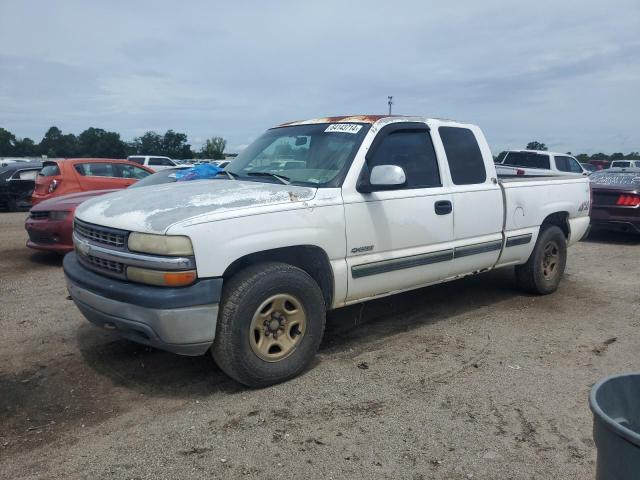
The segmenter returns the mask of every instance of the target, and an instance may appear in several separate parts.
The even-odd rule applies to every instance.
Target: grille
[[[30,214],[31,218],[36,219],[44,219],[49,217],[49,212],[47,211],[31,211]]]
[[[41,244],[45,244],[54,243],[53,239],[51,235],[47,233],[30,230],[28,232],[29,238],[32,242]]]
[[[124,264],[114,261],[100,258],[90,255],[86,256],[82,256],[85,262],[86,262],[96,269],[105,270],[114,273],[118,274],[122,274],[124,270]]]
[[[125,232],[121,232],[76,221],[74,229],[78,235],[92,241],[117,248],[122,248],[125,246],[126,234]]]

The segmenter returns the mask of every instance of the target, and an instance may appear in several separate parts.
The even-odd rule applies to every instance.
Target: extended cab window
[[[420,188],[441,186],[440,178],[437,161],[433,145],[428,130],[401,130],[392,132],[382,139],[372,156],[368,161],[369,170],[378,165],[397,165],[404,169],[407,181],[405,188]]]
[[[510,166],[527,168],[550,169],[550,162],[549,155],[530,152],[508,152],[504,159],[503,164]]]
[[[486,173],[484,160],[476,139],[472,131],[466,128],[454,127],[440,127],[438,130],[443,143],[451,174],[453,183],[457,185],[463,185],[483,183],[486,181]]]
[[[132,162],[137,163],[141,165],[144,165],[145,157],[128,157],[128,160]]]

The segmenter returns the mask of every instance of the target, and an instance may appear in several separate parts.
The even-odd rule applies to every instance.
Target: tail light
[[[55,179],[53,179],[49,185],[48,189],[48,193],[52,193],[57,187],[59,185],[59,181]]]
[[[517,168],[519,169],[516,169],[516,174],[517,176],[521,176],[525,175],[525,170],[521,169]]]
[[[636,206],[640,206],[640,195],[634,194],[623,194],[619,196],[616,205],[621,206],[630,206],[634,207]]]

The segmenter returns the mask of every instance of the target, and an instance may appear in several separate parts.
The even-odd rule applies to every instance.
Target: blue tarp
[[[176,181],[186,181],[202,179],[212,179],[216,177],[223,170],[215,165],[205,163],[186,169],[177,171],[175,174]]]

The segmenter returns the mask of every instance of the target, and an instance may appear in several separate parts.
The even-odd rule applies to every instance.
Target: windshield
[[[328,124],[324,123],[275,128],[269,130],[250,145],[225,169],[243,180],[277,183],[282,182],[277,177],[287,180],[292,184],[320,187],[334,187],[340,185],[364,137],[370,128],[369,124],[349,123]]]

